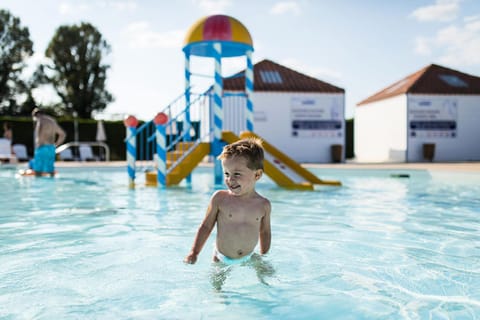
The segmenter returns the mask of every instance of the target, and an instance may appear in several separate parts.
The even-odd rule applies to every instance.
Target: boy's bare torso
[[[243,196],[234,196],[228,191],[220,191],[215,199],[218,210],[217,219],[217,237],[216,242],[217,250],[224,255],[234,259],[240,258],[251,253],[254,249],[258,242],[258,236],[262,219],[265,215],[269,201],[256,193]]]

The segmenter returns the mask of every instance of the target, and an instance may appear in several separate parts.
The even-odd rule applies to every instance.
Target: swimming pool
[[[189,250],[214,188],[212,168],[198,168],[193,172],[192,185],[163,189],[139,186],[134,190],[128,190],[126,169],[90,168],[79,169],[59,168],[57,178],[15,177],[15,170],[0,170],[0,196],[2,200],[0,218],[0,318],[47,319],[384,319],[477,319],[480,314],[480,173],[409,171],[410,178],[394,178],[390,170],[361,171],[311,169],[324,179],[341,179],[343,187],[321,188],[312,192],[279,190],[266,176],[258,183],[257,190],[272,201],[272,248],[264,260],[275,271],[261,282],[251,266],[236,266],[231,269],[221,290],[215,290],[210,282],[217,269],[211,262],[214,235],[208,240],[195,265],[185,265],[182,261]]]

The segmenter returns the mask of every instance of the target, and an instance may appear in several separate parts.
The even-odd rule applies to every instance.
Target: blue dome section
[[[253,51],[253,47],[249,45],[241,43],[234,43],[226,41],[201,41],[203,42],[192,43],[185,46],[183,50],[186,54],[204,57],[214,57],[215,51],[213,47],[214,43],[220,43],[222,48],[221,57],[233,57],[245,55],[248,50]]]

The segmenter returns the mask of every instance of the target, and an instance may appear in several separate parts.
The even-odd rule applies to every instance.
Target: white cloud
[[[61,15],[69,15],[83,13],[89,10],[90,10],[90,6],[84,3],[75,3],[75,4],[68,2],[61,2],[58,9]]]
[[[418,8],[410,14],[419,21],[450,21],[454,20],[457,16],[459,9],[459,5],[461,0],[436,0],[435,4]]]
[[[431,54],[431,42],[428,38],[419,36],[415,40],[415,51],[417,54],[426,56]]]
[[[232,1],[230,0],[193,0],[193,3],[198,6],[201,10],[209,14],[221,13],[225,12],[226,9],[232,5]]]
[[[136,9],[137,9],[137,2],[135,1],[125,0],[127,1],[107,1],[99,3],[99,5],[103,5],[103,6],[108,8],[112,8],[119,11],[132,11]]]
[[[284,2],[279,2],[274,5],[270,10],[270,13],[276,15],[280,15],[289,13],[293,13],[295,15],[300,15],[301,13],[301,9],[298,3],[297,3],[293,1],[282,1]]]
[[[124,33],[128,41],[130,47],[137,48],[180,48],[182,44],[185,34],[185,30],[174,30],[162,33],[151,30],[150,25],[146,22],[137,22],[128,25]]]
[[[62,15],[76,15],[80,14],[100,8],[105,9],[110,9],[118,11],[134,11],[137,7],[137,2],[133,0],[113,0],[109,1],[99,1],[91,3],[81,2],[65,1],[60,3],[58,11]]]
[[[464,20],[466,27],[466,29],[473,31],[471,32],[476,32],[480,31],[480,15],[476,15],[478,16],[473,16],[465,17]]]
[[[420,54],[429,54],[437,56],[437,60],[441,63],[457,66],[467,66],[480,64],[480,55],[477,53],[480,52],[480,16],[465,18],[462,25],[450,25],[439,30],[436,35],[430,38],[418,38],[416,52]]]

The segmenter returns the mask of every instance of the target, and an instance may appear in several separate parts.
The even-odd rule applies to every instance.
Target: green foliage
[[[50,59],[50,63],[41,66],[34,76],[44,83],[50,83],[62,101],[62,109],[57,111],[63,112],[64,115],[72,115],[75,111],[80,118],[91,118],[93,111],[103,111],[108,104],[113,101],[113,97],[105,88],[107,72],[110,66],[102,63],[102,59],[110,52],[110,47],[99,31],[89,23],[81,23],[80,25],[60,26],[51,40],[45,53],[46,57]]]
[[[0,10],[0,114],[14,115],[22,113],[21,106],[17,100],[22,94],[28,94],[28,84],[20,79],[21,72],[26,66],[25,60],[33,54],[33,44],[30,38],[28,27],[22,27],[19,18],[12,16],[7,10]]]

